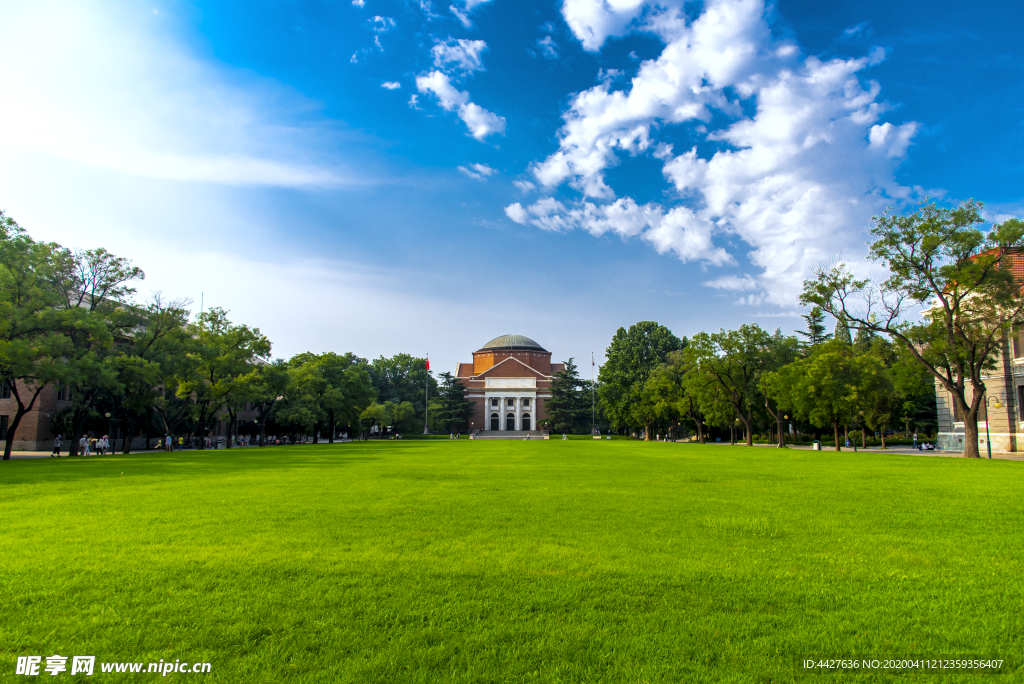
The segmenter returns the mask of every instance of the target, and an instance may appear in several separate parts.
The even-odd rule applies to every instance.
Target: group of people
[[[106,455],[110,447],[108,435],[104,435],[99,438],[85,435],[83,435],[78,442],[80,456],[89,456],[94,453],[97,455]],[[51,457],[60,457],[63,443],[62,435],[58,434],[54,441],[54,448]]]

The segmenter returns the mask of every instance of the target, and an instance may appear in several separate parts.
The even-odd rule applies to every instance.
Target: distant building
[[[469,431],[536,431],[538,423],[546,418],[545,403],[551,396],[550,391],[553,375],[564,368],[564,364],[551,363],[552,354],[530,338],[520,335],[503,335],[490,341],[474,353],[472,363],[457,363],[456,376],[467,389],[466,397],[471,403]]]
[[[981,376],[987,391],[989,407],[982,405],[978,415],[979,443],[982,454],[986,453],[986,424],[988,428],[992,451],[1007,452],[1016,452],[1024,449],[1024,434],[1021,430],[1024,419],[1024,322],[1016,322],[1010,334],[1003,336],[1000,352],[995,356],[995,369]],[[964,419],[958,415],[951,394],[935,380],[939,436],[937,446],[941,449],[964,450]],[[1003,258],[1007,258],[1017,282],[1024,283],[1024,254],[1013,253]],[[966,400],[969,404],[974,396],[968,383],[965,394]],[[997,399],[1000,407],[996,407]]]
[[[32,409],[24,415],[17,429],[17,435],[9,434],[11,424],[17,412],[17,402],[12,395],[12,387],[5,381],[0,384],[0,449],[4,446],[7,439],[14,439],[13,450],[19,451],[24,450],[31,451],[52,449],[54,437],[51,430],[51,423],[55,414],[63,408],[71,406],[71,392],[61,385],[49,384],[44,386]],[[17,380],[16,388],[23,401],[27,403],[36,389]],[[69,436],[64,435],[65,443]]]

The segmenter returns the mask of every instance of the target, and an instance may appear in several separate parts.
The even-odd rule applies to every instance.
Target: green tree
[[[820,268],[804,285],[802,302],[817,305],[835,317],[886,335],[901,344],[948,392],[965,426],[965,457],[979,458],[978,414],[985,399],[986,388],[982,376],[994,367],[994,358],[1015,321],[1024,313],[1024,297],[1020,297],[1021,283],[1014,280],[1011,265],[1024,248],[1024,221],[1014,218],[992,226],[987,233],[978,227],[983,224],[982,203],[970,200],[950,209],[925,200],[915,212],[902,215],[889,211],[873,218],[869,258],[888,270],[888,278],[881,282],[857,278],[844,263]],[[925,308],[923,321],[916,316],[919,307]]]
[[[282,359],[276,359],[268,363],[255,365],[250,372],[238,380],[240,397],[251,405],[256,412],[259,431],[259,447],[266,445],[266,425],[274,408],[291,391],[292,377],[288,370],[287,362]]]
[[[826,333],[826,326],[824,325],[825,315],[820,306],[813,306],[807,314],[800,316],[805,320],[807,327],[807,331],[797,331],[797,334],[805,338],[805,344],[812,347],[823,342],[827,341],[832,338],[831,334]]]
[[[144,279],[144,273],[129,260],[100,249],[77,251],[60,249],[55,252],[56,269],[53,284],[59,295],[63,332],[71,343],[64,357],[64,371],[60,380],[72,390],[71,420],[72,430],[69,454],[75,455],[87,422],[99,417],[101,404],[124,394],[125,390],[120,373],[119,357],[132,336],[145,321],[141,311],[129,301],[136,291],[132,282]]]
[[[604,410],[614,427],[641,426],[645,429],[645,440],[650,438],[650,424],[655,414],[650,411],[650,402],[644,400],[645,384],[653,371],[664,362],[669,353],[681,349],[684,343],[664,326],[652,321],[642,321],[633,325],[628,329],[618,328],[606,352],[606,361],[599,371],[599,393]]]
[[[810,355],[785,366],[777,371],[768,389],[779,406],[792,410],[797,417],[808,421],[819,428],[833,427],[836,451],[841,450],[839,438],[839,427],[850,422],[858,409],[859,391],[862,365],[852,345],[840,339],[833,339],[814,348]]]
[[[554,374],[551,387],[551,396],[545,403],[547,417],[546,421],[550,429],[557,432],[574,432],[590,421],[591,417],[590,396],[584,396],[583,383],[573,358],[569,358],[564,364],[564,368]]]
[[[255,364],[267,358],[271,350],[271,343],[258,329],[230,322],[224,309],[214,307],[204,312],[187,328],[191,342],[187,352],[190,363],[181,369],[183,376],[178,379],[177,395],[182,398],[190,398],[193,404],[193,414],[200,435],[199,446],[203,449],[206,429],[216,415],[228,404],[237,405],[245,395],[248,383],[243,380]],[[231,441],[233,425],[229,425],[229,446]]]
[[[382,356],[370,362],[367,369],[373,389],[377,392],[377,401],[383,403],[389,401],[398,404],[409,402],[422,422],[424,416],[427,386],[429,383],[429,396],[435,396],[438,384],[426,367],[426,359],[402,353],[390,357]]]
[[[444,372],[439,375],[441,381],[438,388],[438,406],[436,418],[447,432],[461,431],[467,421],[471,403],[465,399],[465,386],[449,372]]]
[[[780,330],[773,336],[755,324],[743,324],[736,330],[709,334],[704,332],[694,335],[686,351],[691,365],[685,381],[691,392],[705,403],[704,413],[709,413],[721,420],[726,417],[720,407],[723,399],[727,402],[733,415],[728,420],[739,420],[743,425],[746,444],[752,447],[755,412],[764,401],[764,395],[759,386],[762,376],[783,366],[795,353],[797,346],[795,338],[782,336]],[[773,409],[769,408],[777,416],[778,411]]]

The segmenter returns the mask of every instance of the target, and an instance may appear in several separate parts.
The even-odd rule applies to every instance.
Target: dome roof
[[[511,335],[503,335],[495,338],[483,346],[479,351],[502,349],[529,349],[543,351],[547,351],[536,342],[528,337],[521,335]]]

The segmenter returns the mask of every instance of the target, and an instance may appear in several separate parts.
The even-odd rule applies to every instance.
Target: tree
[[[187,367],[182,367],[176,396],[192,399],[194,415],[200,435],[199,446],[203,449],[206,426],[229,403],[234,404],[241,401],[248,384],[241,379],[250,372],[254,364],[270,355],[271,343],[257,328],[233,324],[228,319],[226,310],[215,307],[200,314],[195,322],[187,327],[191,343],[187,352],[191,362]],[[232,420],[227,441],[230,445],[233,428]]]
[[[801,316],[805,321],[807,325],[807,331],[797,331],[797,334],[806,338],[806,345],[811,347],[831,339],[833,335],[825,333],[826,329],[824,324],[825,316],[820,306],[813,306],[807,314]]]
[[[32,410],[46,383],[63,376],[63,359],[70,347],[70,340],[59,331],[64,322],[58,311],[59,297],[52,285],[55,274],[57,246],[35,243],[15,221],[0,211],[0,383],[7,384],[17,407],[9,425],[3,459],[9,461],[16,432],[24,416]]]
[[[841,450],[839,439],[839,427],[850,422],[857,408],[861,368],[853,347],[840,339],[833,339],[814,348],[810,355],[785,366],[778,370],[768,386],[768,390],[781,407],[790,408],[798,418],[809,420],[816,427],[833,427],[835,448]]]
[[[429,384],[429,395],[433,396],[437,390],[437,382],[426,368],[426,359],[402,353],[389,357],[382,356],[370,362],[367,368],[373,388],[377,395],[377,401],[382,403],[390,401],[397,404],[408,401],[422,420],[425,411],[426,385]]]
[[[777,331],[774,337],[755,324],[743,324],[736,330],[710,334],[703,332],[693,336],[687,349],[687,355],[691,365],[685,382],[695,396],[701,396],[707,405],[725,398],[735,417],[729,420],[738,420],[743,424],[746,444],[752,447],[755,409],[765,400],[759,386],[762,375],[781,367],[795,354],[797,345],[795,338],[782,336],[781,331]],[[718,409],[719,419],[725,418]],[[769,402],[764,402],[770,411]],[[775,409],[774,414],[781,424]]]
[[[888,269],[888,278],[881,283],[855,277],[845,263],[822,266],[804,286],[801,302],[817,305],[834,316],[883,334],[900,343],[926,369],[951,396],[955,408],[965,425],[965,457],[979,458],[978,412],[985,400],[986,387],[981,375],[994,367],[994,358],[1024,308],[1021,285],[1013,276],[1012,265],[1024,249],[1024,221],[1014,218],[992,226],[987,233],[977,227],[983,223],[982,203],[971,200],[947,209],[927,200],[914,212],[902,216],[890,211],[873,218],[869,259]],[[913,319],[914,308],[924,307],[923,321]]]
[[[470,408],[470,402],[465,399],[465,386],[449,372],[444,372],[439,375],[441,382],[438,389],[438,412],[436,417],[446,431],[453,432],[461,429],[467,420]]]
[[[647,410],[648,404],[643,399],[645,384],[653,371],[664,362],[668,354],[683,348],[683,342],[666,328],[653,321],[643,321],[632,325],[628,330],[619,327],[606,351],[606,361],[599,371],[600,396],[605,412],[613,426],[644,426],[646,439],[650,440],[650,422],[654,416]]]
[[[564,368],[554,375],[551,387],[551,398],[546,401],[547,425],[556,432],[572,432],[588,422],[591,416],[589,397],[583,396],[583,382],[572,357],[564,363]]]
[[[64,358],[64,371],[60,380],[72,390],[71,420],[72,430],[69,455],[75,455],[86,423],[100,415],[99,404],[124,394],[125,388],[119,376],[119,357],[121,349],[144,322],[141,311],[131,303],[130,298],[136,292],[131,282],[144,279],[144,273],[125,258],[116,256],[103,249],[74,251],[61,248],[54,251],[56,265],[53,283],[60,299],[62,330],[70,343]]]
[[[130,309],[137,315],[137,325],[129,331],[124,339],[115,342],[117,353],[113,360],[119,394],[111,395],[110,413],[119,421],[123,429],[123,453],[129,453],[133,439],[151,419],[154,413],[160,418],[166,433],[173,434],[188,418],[187,403],[183,400],[167,396],[167,381],[173,383],[173,373],[184,356],[186,345],[184,329],[188,317],[186,300],[164,301],[161,293],[156,293],[146,307]]]
[[[250,403],[256,412],[259,429],[259,447],[266,445],[266,424],[276,404],[290,391],[292,378],[288,371],[287,363],[282,359],[276,359],[268,363],[255,365],[250,372],[239,379],[239,395],[245,401]]]

